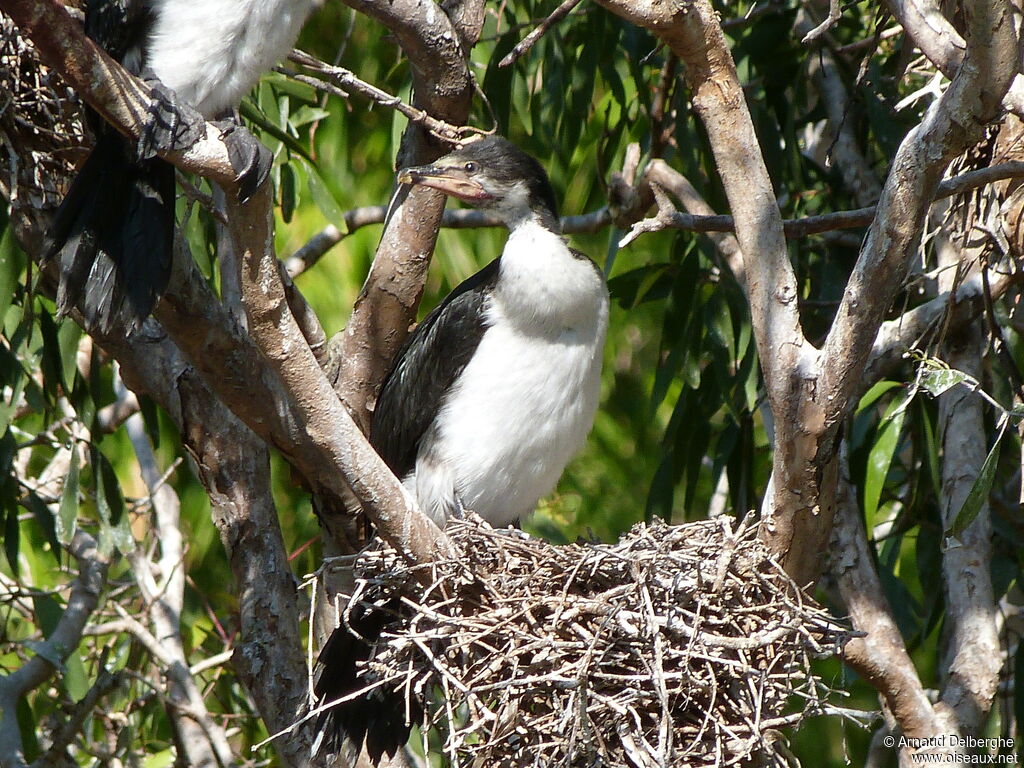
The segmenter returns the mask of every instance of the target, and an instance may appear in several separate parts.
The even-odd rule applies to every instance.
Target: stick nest
[[[380,637],[360,674],[369,688],[386,687],[431,705],[424,707],[423,734],[434,728],[444,736],[443,749],[454,766],[674,766],[789,765],[777,728],[798,725],[805,716],[827,712],[829,691],[811,671],[811,658],[835,654],[850,635],[820,607],[807,599],[768,554],[751,529],[734,533],[725,518],[675,526],[658,523],[636,526],[615,545],[589,544],[553,546],[514,530],[495,530],[478,520],[453,521],[446,529],[463,558],[430,566],[432,585],[423,587],[422,566],[409,567],[390,549],[369,550],[359,557],[353,601],[380,608],[402,602],[401,617]]]
[[[81,103],[60,76],[42,63],[31,41],[22,36],[9,17],[0,12],[0,194],[11,202],[12,207],[35,220],[38,211],[56,208],[63,196],[63,185],[73,170],[75,163],[83,154],[84,132]]]

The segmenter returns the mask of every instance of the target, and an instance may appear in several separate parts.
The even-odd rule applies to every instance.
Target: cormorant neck
[[[562,232],[559,218],[555,213],[545,206],[533,208],[521,209],[505,212],[504,222],[509,231],[513,232],[523,226],[538,226],[560,236]]]

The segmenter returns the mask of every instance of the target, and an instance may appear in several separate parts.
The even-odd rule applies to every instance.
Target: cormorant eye
[[[471,161],[464,164],[464,170],[469,173],[473,173],[477,171],[479,166],[474,162]]]

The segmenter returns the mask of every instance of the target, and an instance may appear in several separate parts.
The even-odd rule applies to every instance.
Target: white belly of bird
[[[176,92],[180,99],[193,105],[206,117],[216,117],[234,106],[254,85],[260,75],[288,53],[311,6],[311,0],[157,0],[154,5],[157,15],[149,47],[149,66],[162,82]]]
[[[608,301],[603,279],[590,262],[571,255],[560,238],[526,227],[512,234],[503,255],[499,290],[495,293],[487,315],[489,326],[472,358],[447,397],[441,413],[420,450],[415,471],[405,481],[424,511],[441,524],[460,504],[497,526],[504,526],[532,512],[539,500],[553,490],[568,461],[581,447],[591,427],[598,404],[603,347],[607,323]]]
[[[456,492],[463,505],[495,525],[507,525],[532,511],[541,497],[551,493],[570,458],[579,450],[593,422],[600,382],[600,358],[593,339],[581,341],[572,330],[540,345],[503,327],[489,329],[446,405],[442,425],[429,450],[422,452],[424,466],[417,465],[415,493],[432,517],[442,520],[450,514]]]

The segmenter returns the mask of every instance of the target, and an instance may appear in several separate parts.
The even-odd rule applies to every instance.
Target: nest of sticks
[[[551,545],[515,530],[496,530],[476,519],[450,522],[447,531],[463,558],[430,566],[429,588],[418,577],[423,566],[409,567],[390,548],[364,551],[356,565],[357,584],[350,603],[378,609],[400,598],[405,610],[378,640],[360,675],[370,689],[383,686],[417,699],[425,711],[422,733],[439,733],[452,766],[606,766],[611,767],[789,765],[778,728],[797,726],[806,716],[828,712],[830,690],[811,671],[811,658],[835,654],[851,634],[797,588],[759,543],[753,529],[733,531],[727,518],[682,525],[637,525],[616,544]]]
[[[60,203],[64,191],[63,187],[77,162],[85,154],[85,142],[82,104],[58,74],[42,63],[33,44],[23,36],[8,16],[0,13],[0,194],[11,202],[12,207],[35,220],[39,211],[53,209]]]

